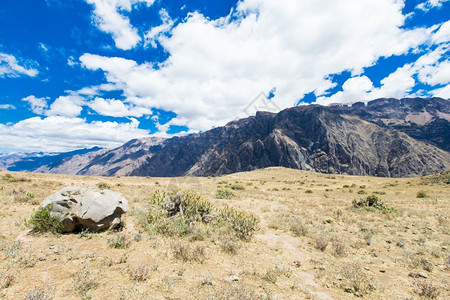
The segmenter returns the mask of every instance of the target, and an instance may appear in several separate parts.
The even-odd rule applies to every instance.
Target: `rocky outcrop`
[[[117,227],[120,223],[122,214],[127,212],[128,202],[120,193],[109,190],[94,190],[89,188],[77,186],[69,186],[60,190],[54,194],[46,198],[40,206],[45,207],[52,205],[51,215],[57,217],[64,225],[62,232],[80,231],[86,229],[95,232]]]

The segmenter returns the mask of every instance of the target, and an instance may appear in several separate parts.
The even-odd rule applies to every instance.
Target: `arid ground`
[[[449,174],[420,178],[388,178],[329,175],[279,168],[261,170],[210,178],[88,177],[26,173],[0,172],[0,298],[9,299],[287,299],[416,299],[426,298],[449,299],[450,259],[450,195]],[[129,211],[124,217],[124,230],[98,233],[83,232],[70,234],[32,233],[25,222],[38,208],[43,199],[67,185],[102,186],[122,193],[129,201]],[[251,214],[259,219],[259,228],[250,239],[238,238],[228,229],[206,225],[182,231],[173,230],[170,234],[147,225],[155,205],[150,202],[155,191],[176,190],[193,190],[220,209],[226,205]],[[373,194],[382,202],[378,207],[356,208],[352,202],[366,199]]]

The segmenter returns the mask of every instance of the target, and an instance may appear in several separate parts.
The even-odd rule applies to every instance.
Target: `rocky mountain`
[[[76,155],[82,155],[91,152],[100,150],[102,148],[96,147],[88,149],[82,149],[68,152],[60,153],[37,152],[27,153],[10,153],[0,154],[0,168],[12,171],[35,171],[42,166],[48,166],[50,167],[55,164],[66,158],[70,158]]]
[[[335,174],[367,175],[396,177],[424,175],[438,172],[450,168],[450,101],[439,98],[424,99],[415,98],[411,99],[379,99],[365,103],[360,102],[349,105],[320,106],[312,105],[289,108],[277,113],[259,112],[254,116],[229,123],[225,126],[216,128],[203,133],[167,139],[157,138],[135,139],[115,149],[103,150],[66,158],[56,164],[43,166],[36,171],[42,172],[113,176],[121,175],[148,176],[212,176],[273,166],[277,166]]]

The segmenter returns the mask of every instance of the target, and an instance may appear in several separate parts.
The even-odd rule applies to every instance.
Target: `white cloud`
[[[161,9],[160,11],[160,15],[161,19],[164,23],[158,26],[154,27],[152,27],[144,36],[144,46],[147,46],[149,44],[154,48],[158,47],[157,46],[156,42],[168,32],[173,28],[174,22],[170,17],[166,10],[165,9]]]
[[[29,103],[31,108],[31,111],[36,114],[40,115],[44,115],[47,108],[47,103],[48,97],[40,98],[35,97],[33,94],[22,99],[22,101],[25,101]]]
[[[152,111],[148,108],[132,106],[125,105],[121,100],[109,99],[105,99],[98,97],[88,104],[90,108],[94,110],[101,115],[107,116],[118,117],[128,117],[132,116],[137,117],[141,117],[144,115],[151,115]]]
[[[450,85],[446,85],[446,86],[431,91],[430,94],[431,94],[435,97],[440,97],[446,99],[450,99]]]
[[[367,93],[373,89],[373,85],[371,80],[366,76],[360,76],[356,77],[350,78],[342,85],[343,91],[338,92],[330,97],[319,97],[316,103],[325,105],[333,103],[343,103],[347,102],[351,99],[350,101],[354,101],[367,100],[368,95]]]
[[[94,6],[93,17],[95,23],[100,30],[112,35],[115,42],[116,47],[125,50],[133,49],[141,40],[141,39],[136,28],[131,25],[129,18],[124,15],[123,12],[130,12],[133,6],[137,5],[139,3],[144,3],[148,6],[153,4],[154,0],[86,0],[86,2]]]
[[[432,41],[437,44],[446,43],[448,43],[450,40],[450,21],[447,21],[440,26],[438,31],[432,36]]]
[[[50,105],[50,109],[46,111],[46,115],[49,116],[78,117],[82,111],[82,107],[85,103],[83,98],[77,95],[68,95],[66,96],[60,96]]]
[[[38,70],[31,68],[27,68],[20,65],[19,64],[17,60],[14,56],[4,53],[0,53],[0,77],[18,77],[21,75],[26,75],[31,77],[35,77],[38,73]]]
[[[442,7],[443,3],[450,1],[448,0],[428,0],[425,2],[421,3],[416,6],[416,8],[421,10],[426,11],[430,10],[431,8],[438,7]]]
[[[335,74],[349,69],[357,80],[348,82],[347,93],[365,95],[368,82],[365,76],[360,76],[364,68],[372,65],[381,57],[404,54],[429,39],[429,31],[424,28],[409,30],[402,28],[406,17],[402,14],[403,2],[395,0],[362,0],[358,1],[346,0],[287,0],[282,2],[271,0],[245,0],[240,2],[235,10],[228,16],[211,21],[199,13],[192,13],[182,22],[173,27],[167,35],[158,29],[148,35],[150,44],[156,40],[169,54],[169,58],[155,67],[150,63],[138,64],[134,61],[116,57],[104,57],[85,53],[80,58],[82,65],[91,70],[103,70],[109,83],[122,86],[126,99],[135,105],[175,112],[178,116],[176,120],[194,130],[205,130],[215,126],[222,125],[240,115],[247,105],[262,91],[267,93],[275,87],[276,93],[273,100],[280,109],[295,105],[304,94],[315,91],[320,94],[334,85],[328,78],[328,74]]]
[[[13,110],[17,108],[13,105],[9,104],[2,104],[1,106],[0,104],[0,109],[7,110]]]
[[[121,89],[120,88],[113,84],[102,84],[94,86],[86,87],[85,87],[75,92],[73,91],[66,91],[67,93],[74,94],[89,96],[95,96],[100,94],[103,92],[107,92],[117,90]]]
[[[99,146],[102,147],[116,147],[133,138],[147,136],[148,132],[144,130],[138,129],[139,122],[135,119],[131,118],[129,123],[105,122],[98,122],[86,123],[85,119],[77,118],[70,118],[58,116],[52,116],[44,118],[36,117],[24,120],[12,125],[8,125],[0,124],[0,139],[4,148],[18,149],[32,151],[67,151],[87,147]]]

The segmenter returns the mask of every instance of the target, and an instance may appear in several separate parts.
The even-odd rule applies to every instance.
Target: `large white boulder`
[[[51,215],[59,218],[65,225],[62,231],[67,232],[77,231],[87,229],[94,232],[116,228],[120,223],[122,214],[127,212],[128,202],[121,193],[116,192],[109,190],[95,190],[90,188],[78,186],[69,186],[60,190],[54,194],[46,198],[41,205],[41,207],[46,207],[51,204],[53,204]]]

